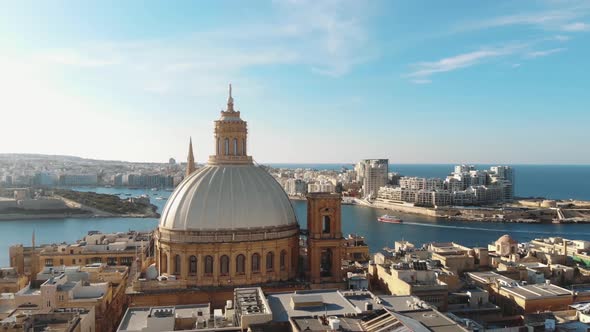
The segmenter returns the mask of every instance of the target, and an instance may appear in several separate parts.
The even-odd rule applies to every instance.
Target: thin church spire
[[[230,82],[229,87],[229,94],[227,106],[227,111],[230,112],[235,112],[234,107],[234,101],[232,95],[232,86]]]
[[[194,158],[192,143],[192,137],[190,137],[189,140],[189,149],[187,161],[186,176],[184,177],[187,177],[193,173],[196,169]]]

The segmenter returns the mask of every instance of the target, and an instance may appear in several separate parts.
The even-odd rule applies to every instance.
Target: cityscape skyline
[[[389,158],[393,163],[558,164],[589,164],[590,156],[576,152],[589,149],[590,136],[584,126],[590,119],[584,104],[587,64],[590,5],[585,1],[500,2],[488,5],[457,1],[456,14],[445,4],[428,3],[429,12],[443,15],[423,14],[424,3],[363,2],[260,2],[247,8],[237,2],[224,1],[212,3],[181,3],[173,9],[157,2],[145,8],[132,1],[112,7],[109,3],[81,4],[70,2],[47,4],[24,2],[5,5],[5,18],[0,23],[0,34],[6,42],[2,46],[0,89],[7,95],[0,102],[5,123],[15,124],[3,129],[4,152],[72,155],[96,159],[162,163],[170,157],[184,162],[189,137],[193,138],[196,162],[203,163],[211,153],[211,124],[227,95],[227,83],[234,82],[236,107],[251,126],[251,151],[259,163],[349,163],[366,158]],[[30,129],[22,132],[24,122]]]

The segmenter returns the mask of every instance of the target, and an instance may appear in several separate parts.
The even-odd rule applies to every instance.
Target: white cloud
[[[586,0],[548,3],[545,10],[508,15],[499,16],[481,20],[461,23],[457,30],[471,30],[517,26],[528,26],[550,31],[586,31],[586,24],[574,21],[580,18],[590,15],[590,3]]]
[[[516,25],[550,26],[554,24],[563,22],[573,18],[578,17],[576,13],[567,10],[565,11],[557,10],[555,11],[549,11],[533,13],[522,14],[502,16],[484,20],[477,24],[473,24],[473,27],[480,28],[485,28],[500,27]]]
[[[556,35],[548,39],[551,40],[563,42],[569,41],[571,38],[571,37],[564,35]]]
[[[534,58],[543,57],[557,53],[562,52],[566,50],[566,48],[553,48],[555,49],[551,49],[538,51],[527,52],[526,57],[530,58]]]
[[[430,62],[421,62],[414,65],[415,70],[405,76],[412,79],[410,80],[415,83],[416,80],[430,80],[430,77],[436,74],[470,67],[481,63],[491,59],[513,54],[523,48],[525,46],[516,44],[515,45],[493,48],[484,49],[456,55],[449,57],[443,58],[439,60]]]
[[[94,67],[118,64],[117,71],[111,74],[125,80],[132,76],[137,85],[148,91],[156,93],[169,93],[178,92],[189,94],[196,90],[207,90],[213,83],[226,81],[240,76],[241,71],[258,66],[287,65],[304,66],[313,73],[335,77],[346,75],[357,65],[373,59],[378,53],[377,48],[369,37],[367,23],[372,11],[358,2],[324,1],[291,1],[274,3],[275,14],[263,23],[232,26],[210,31],[200,31],[181,38],[166,38],[158,40],[97,43],[93,42],[71,49],[50,50],[38,56],[43,61],[63,65]]]
[[[58,49],[44,52],[43,54],[38,55],[38,59],[43,62],[55,63],[56,64],[83,67],[99,67],[118,64],[119,60],[113,58],[103,57],[94,57],[89,54],[83,54],[71,49]]]
[[[515,63],[510,67],[515,68],[517,68],[521,66],[521,64],[519,63]]]
[[[429,79],[412,79],[411,82],[417,84],[430,84],[432,81]]]
[[[581,22],[575,22],[573,23],[566,24],[561,27],[562,31],[575,32],[590,31],[590,24],[585,23]]]

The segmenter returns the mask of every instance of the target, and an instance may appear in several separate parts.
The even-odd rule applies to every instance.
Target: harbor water
[[[405,221],[401,224],[389,224],[377,222],[377,218],[388,211],[359,206],[342,205],[343,231],[346,235],[352,233],[365,236],[373,253],[386,246],[392,246],[395,240],[404,239],[419,245],[424,243],[453,241],[470,246],[484,246],[506,233],[521,242],[540,237],[559,236],[578,239],[590,240],[590,225],[578,224],[524,224],[453,221],[409,214],[396,214]],[[152,218],[68,218],[66,219],[19,220],[0,222],[0,266],[9,266],[8,249],[10,245],[21,243],[27,245],[31,245],[32,233],[35,232],[36,244],[68,242],[76,241],[92,230],[104,232],[124,232],[130,230],[147,231],[156,228],[159,220]],[[149,195],[153,204],[161,210],[171,192],[120,188],[75,188],[79,190],[86,190],[119,195],[123,198],[145,194]],[[306,228],[306,201],[292,201],[295,213],[302,228]]]

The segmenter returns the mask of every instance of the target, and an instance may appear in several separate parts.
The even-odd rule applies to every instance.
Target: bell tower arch
[[[307,224],[308,236],[307,243],[308,249],[307,266],[306,271],[309,278],[312,283],[331,283],[342,282],[342,276],[341,265],[343,245],[343,239],[341,227],[341,195],[333,193],[311,193],[307,195]]]

